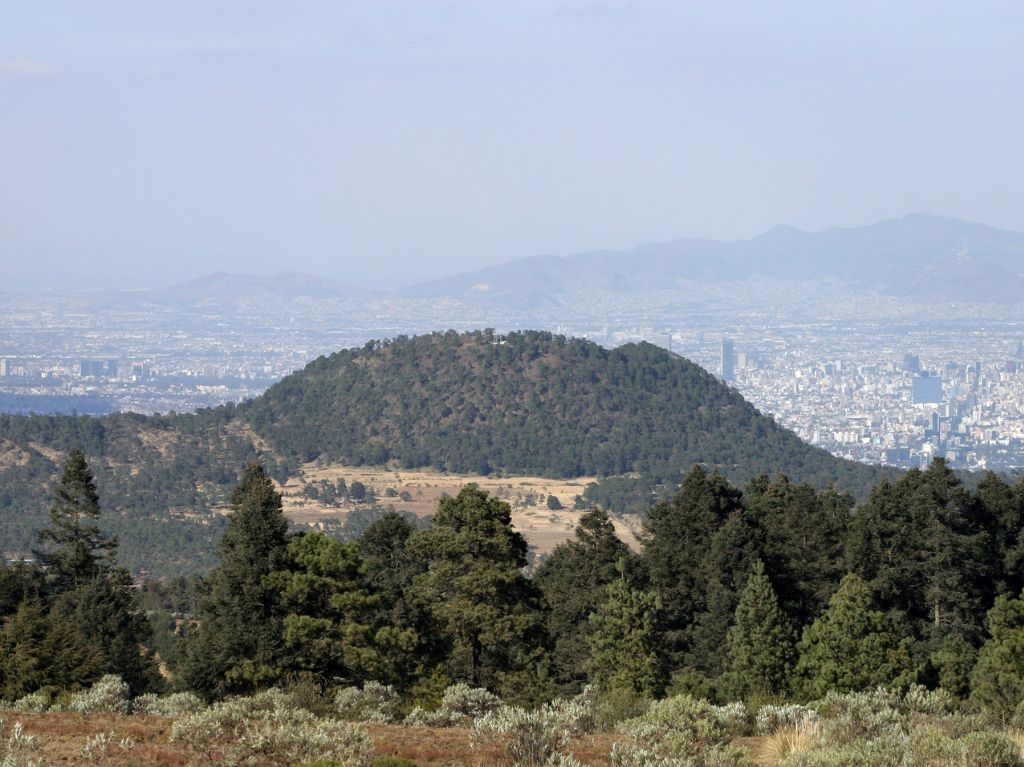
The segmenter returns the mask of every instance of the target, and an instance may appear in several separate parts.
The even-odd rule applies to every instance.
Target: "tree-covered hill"
[[[700,367],[649,344],[632,344],[608,351],[592,343],[533,331],[500,336],[486,331],[463,334],[451,332],[372,343],[316,360],[248,403],[167,416],[119,414],[97,418],[64,416],[0,416],[0,554],[25,555],[45,518],[52,483],[68,451],[80,446],[93,466],[108,526],[121,538],[122,559],[133,570],[148,569],[163,573],[206,568],[223,521],[214,508],[223,504],[242,467],[253,458],[262,460],[273,477],[282,480],[314,458],[353,465],[395,462],[407,468],[432,466],[450,472],[526,474],[556,477],[642,475],[671,487],[693,463],[704,463],[737,480],[777,471],[821,487],[830,484],[862,495],[880,474],[875,468],[840,460],[799,440]],[[634,508],[646,508],[651,493],[633,491]]]
[[[317,458],[356,464],[398,461],[405,467],[431,466],[453,472],[532,474],[564,477],[586,475],[611,476],[633,472],[678,473],[697,463],[717,467],[726,475],[746,479],[755,474],[783,472],[799,480],[860,490],[877,478],[877,470],[836,458],[801,441],[700,367],[651,344],[629,344],[610,351],[591,342],[534,331],[500,336],[486,331],[460,335],[452,332],[371,344],[318,359],[269,389],[264,395],[239,408],[241,417],[283,455],[303,462]]]

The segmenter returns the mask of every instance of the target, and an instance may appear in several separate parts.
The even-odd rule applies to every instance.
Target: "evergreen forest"
[[[37,532],[46,521],[49,491],[70,449],[82,449],[89,462],[105,512],[105,527],[119,538],[121,562],[132,572],[168,576],[209,571],[216,563],[216,541],[224,532],[224,511],[241,467],[258,459],[269,476],[281,483],[311,459],[350,465],[428,466],[445,472],[553,477],[598,476],[583,495],[586,502],[612,512],[642,514],[657,498],[671,498],[690,466],[699,463],[741,485],[759,474],[783,474],[821,490],[833,486],[862,500],[882,475],[881,469],[841,460],[806,444],[697,365],[650,344],[629,344],[610,351],[588,341],[540,333],[448,332],[368,344],[315,360],[252,401],[189,413],[151,416],[123,413],[100,417],[0,415],[0,550],[9,558],[29,557]]]

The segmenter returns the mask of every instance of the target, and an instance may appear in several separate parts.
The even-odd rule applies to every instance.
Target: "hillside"
[[[590,342],[533,331],[500,336],[485,332],[461,335],[451,332],[374,344],[319,359],[270,388],[263,396],[240,408],[240,416],[282,455],[303,462],[319,458],[349,464],[379,464],[394,460],[404,467],[429,466],[453,472],[497,472],[561,477],[679,471],[697,462],[719,467],[725,474],[744,479],[756,473],[784,471],[797,479],[854,486],[875,475],[871,469],[839,460],[805,443],[754,408],[735,391],[698,366],[649,343],[629,344],[610,351]]]
[[[245,462],[259,456],[279,482],[298,475],[307,461],[348,465],[392,464],[462,473],[524,475],[558,478],[642,473],[670,483],[694,463],[706,463],[741,482],[755,474],[780,472],[822,486],[830,483],[860,493],[878,477],[878,469],[840,460],[801,441],[698,366],[647,343],[606,350],[592,343],[532,331],[499,337],[487,332],[447,333],[375,343],[318,359],[248,403],[180,415],[149,417],[119,414],[97,418],[61,416],[0,416],[0,552],[26,553],[49,505],[50,483],[70,447],[82,446],[95,470],[109,526],[121,536],[124,560],[134,569],[185,570],[205,568],[222,518],[216,512]]]

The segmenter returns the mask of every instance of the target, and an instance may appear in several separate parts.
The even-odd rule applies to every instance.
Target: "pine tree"
[[[718,474],[710,475],[698,464],[685,477],[677,495],[671,502],[662,502],[651,508],[644,523],[643,550],[643,563],[649,575],[651,585],[660,597],[662,628],[666,650],[674,665],[678,667],[685,663],[693,620],[707,609],[706,594],[707,584],[704,566],[710,544],[716,532],[734,512],[742,509],[742,494]]]
[[[664,691],[665,682],[664,665],[659,652],[658,619],[658,598],[654,592],[642,592],[631,588],[623,578],[610,584],[605,590],[606,600],[590,617],[587,629],[590,654],[587,664],[590,682],[603,690],[629,691],[647,697],[656,697]]]
[[[796,640],[792,626],[780,607],[777,595],[765,572],[763,563],[758,561],[740,596],[735,613],[735,621],[728,633],[727,641],[728,655],[728,670],[723,681],[726,693],[737,699],[776,697],[786,692],[796,659]]]
[[[45,650],[49,627],[45,612],[37,600],[25,600],[18,608],[0,627],[0,698],[11,700],[38,689],[49,683],[52,659],[46,656]]]
[[[986,529],[985,512],[976,496],[967,491],[942,459],[936,459],[925,472],[910,470],[896,483],[884,481],[873,489],[869,502],[858,509],[852,518],[846,556],[852,570],[863,577],[884,611],[904,615],[918,643],[917,656],[926,658],[941,648],[949,636],[958,636],[975,645],[983,634],[984,613],[990,605],[999,572],[998,551],[991,530]]]
[[[45,548],[36,554],[58,593],[72,589],[110,567],[117,547],[116,540],[102,534],[96,522],[101,512],[98,493],[93,475],[87,464],[84,453],[77,448],[70,451],[64,471],[55,491],[55,497],[49,513],[49,525],[39,532],[39,539]]]
[[[318,533],[296,535],[289,541],[285,566],[267,576],[267,585],[280,595],[283,620],[284,651],[282,665],[287,672],[354,684],[372,680],[387,683],[398,681],[391,659],[400,657],[416,646],[417,637],[414,630],[401,631],[381,620],[387,615],[379,610],[380,598],[368,591],[363,565],[358,556],[355,544],[341,542]]]
[[[506,503],[487,494],[474,485],[467,485],[457,496],[442,498],[431,528],[416,533],[409,541],[410,550],[426,569],[410,586],[410,599],[430,613],[432,629],[428,634],[435,642],[451,680],[502,691],[509,695],[519,695],[533,684],[546,642],[539,590],[521,573],[526,563],[526,542],[511,526],[511,507]]]
[[[1001,594],[988,614],[988,625],[989,637],[980,650],[971,678],[972,698],[995,715],[1007,719],[1024,697],[1024,598],[1011,598]]]
[[[888,686],[911,681],[910,638],[900,636],[887,626],[885,616],[875,608],[868,587],[859,576],[850,573],[841,582],[838,590],[829,601],[828,607],[822,615],[805,629],[798,647],[799,657],[796,668],[795,685],[801,697],[808,700],[822,697],[829,691],[848,692],[879,686]]]
[[[702,610],[695,616],[687,632],[687,648],[682,657],[684,666],[709,678],[717,677],[726,670],[727,633],[733,621],[740,594],[761,554],[763,547],[763,534],[752,515],[743,508],[732,512],[711,538],[698,572],[705,589]]]
[[[622,576],[620,570],[627,569],[634,556],[627,546],[616,535],[614,526],[604,510],[595,508],[582,515],[577,526],[574,539],[558,545],[538,569],[533,580],[545,596],[547,607],[547,627],[553,643],[552,663],[556,676],[574,688],[586,683],[586,670],[589,648],[584,630],[589,616],[606,600],[606,586]]]
[[[287,522],[283,514],[281,497],[260,463],[249,464],[231,496],[231,512],[225,532],[219,542],[219,564],[210,575],[208,592],[200,608],[199,623],[188,644],[183,671],[184,681],[190,689],[209,698],[232,693],[245,693],[273,683],[280,677],[283,641],[279,594],[265,582],[266,577],[285,562],[287,539]]]

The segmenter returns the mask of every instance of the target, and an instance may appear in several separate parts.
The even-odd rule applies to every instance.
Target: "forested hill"
[[[630,344],[609,351],[591,342],[534,331],[499,336],[486,331],[460,335],[454,332],[374,343],[319,359],[270,388],[264,395],[238,409],[242,418],[280,453],[303,462],[317,458],[358,464],[397,461],[407,468],[429,466],[455,472],[534,474],[551,476],[616,475],[631,472],[678,473],[698,462],[717,467],[725,474],[744,480],[755,474],[780,472],[819,485],[830,483],[859,490],[877,479],[877,470],[837,458],[798,439],[699,366],[648,343]]]
[[[301,464],[315,458],[347,464],[377,464],[393,461],[410,468],[431,466],[452,472],[528,474],[552,476],[644,474],[649,482],[633,495],[632,508],[645,510],[653,482],[669,489],[695,463],[704,463],[741,482],[758,473],[781,473],[820,487],[832,484],[862,496],[879,475],[878,469],[840,460],[799,440],[700,367],[649,344],[635,344],[608,351],[590,342],[535,332],[498,336],[486,331],[459,335],[453,332],[373,343],[316,360],[251,401],[187,414],[149,417],[122,413],[98,418],[62,416],[0,416],[0,555],[22,555],[31,550],[35,533],[44,523],[54,479],[69,449],[82,447],[97,477],[106,527],[121,536],[121,558],[134,570],[146,568],[165,573],[207,567],[223,518],[215,513],[247,461],[259,457],[278,481],[295,474]],[[592,498],[622,512],[608,493]]]

